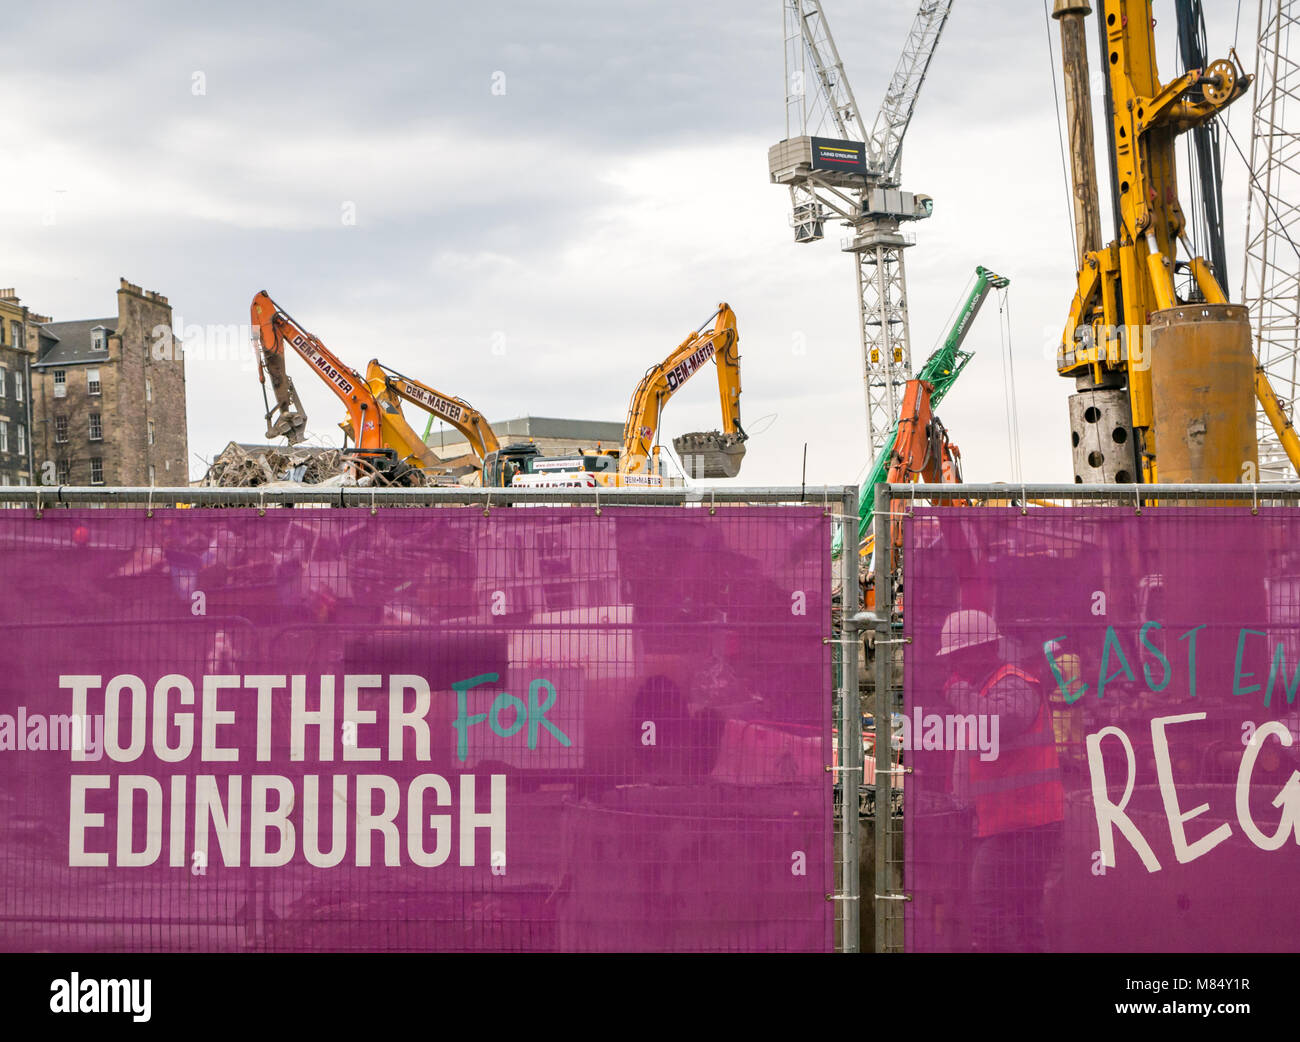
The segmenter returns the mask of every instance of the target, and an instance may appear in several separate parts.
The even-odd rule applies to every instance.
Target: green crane
[[[938,406],[972,356],[971,352],[962,350],[962,345],[979,310],[990,290],[1005,288],[1009,283],[1008,279],[981,266],[976,268],[974,284],[942,345],[931,354],[915,377],[928,382],[932,388],[930,399],[932,406]],[[872,531],[876,488],[884,481],[890,467],[898,426],[897,417],[861,490],[859,513],[859,542],[864,541]]]

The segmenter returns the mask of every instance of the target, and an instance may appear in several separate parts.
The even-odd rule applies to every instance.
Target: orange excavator
[[[923,379],[915,378],[907,381],[885,484],[901,484],[918,481],[928,484],[957,484],[962,482],[960,449],[949,439],[947,430],[933,411],[933,384]],[[896,549],[902,545],[903,517],[896,510],[891,521],[891,542]],[[965,500],[939,499],[931,495],[930,500],[934,505],[969,505]]]
[[[364,378],[337,358],[320,340],[307,331],[272,300],[264,290],[253,298],[250,311],[252,326],[258,341],[258,372],[266,406],[267,438],[286,437],[291,445],[304,441],[307,418],[293,383],[286,371],[285,346],[292,347],[345,405],[348,417],[347,425],[354,444],[347,452],[354,460],[354,472],[358,477],[372,475],[389,484],[409,483],[417,469],[399,458],[397,452],[385,444],[381,424],[381,407]],[[266,398],[266,378],[269,373],[275,405]]]
[[[973,354],[962,347],[975,318],[991,289],[1006,289],[1010,280],[984,267],[977,267],[968,295],[956,311],[954,322],[943,343],[926,361],[916,376],[906,383],[898,419],[863,486],[860,500],[858,529],[860,554],[869,558],[875,549],[874,532],[875,494],[881,484],[904,484],[919,481],[929,484],[961,483],[961,454],[934,411],[953,386]],[[903,540],[903,509],[891,506],[890,542],[891,572],[895,571]],[[863,570],[864,602],[869,608],[875,605],[873,569]],[[928,494],[924,496],[931,504],[966,506],[968,501]]]

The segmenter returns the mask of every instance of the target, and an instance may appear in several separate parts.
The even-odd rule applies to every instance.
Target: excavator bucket
[[[685,434],[673,439],[673,446],[688,476],[697,479],[731,478],[737,476],[746,451],[744,435],[711,431]]]
[[[291,446],[300,443],[306,439],[305,429],[307,421],[306,416],[301,413],[291,412],[285,412],[268,422],[267,439],[273,439],[279,437],[285,437]]]
[[[266,437],[270,439],[285,437],[290,445],[296,445],[306,440],[305,430],[308,420],[293,382],[285,372],[283,354],[264,355],[264,360],[260,363],[271,378],[271,383],[276,395],[276,405],[268,404]],[[265,402],[265,386],[263,382],[263,394]]]

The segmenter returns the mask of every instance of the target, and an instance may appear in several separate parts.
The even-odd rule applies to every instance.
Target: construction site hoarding
[[[916,508],[905,521],[903,613],[907,638],[904,703],[893,729],[905,765],[906,946],[909,951],[1233,952],[1295,950],[1300,944],[1300,910],[1289,894],[1300,868],[1300,707],[1300,565],[1293,508],[1176,504],[1171,500],[1126,506]]]
[[[831,521],[822,506],[522,508],[0,509],[0,565],[12,594],[0,607],[10,644],[0,692],[0,943],[8,951],[823,951],[833,948],[831,717]]]

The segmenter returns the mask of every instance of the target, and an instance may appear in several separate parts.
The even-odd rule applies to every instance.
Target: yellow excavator
[[[397,459],[428,474],[447,473],[445,465],[427,446],[424,439],[407,421],[401,409],[401,400],[409,402],[448,423],[463,435],[481,464],[485,457],[499,449],[498,440],[483,415],[462,399],[444,394],[373,359],[367,365],[365,376],[366,384],[377,405],[382,444],[395,452]],[[353,425],[346,421],[339,426],[347,433]]]
[[[664,405],[691,376],[712,360],[716,365],[722,414],[723,430],[686,434],[674,439],[674,447],[690,477],[709,479],[736,476],[743,459],[747,436],[740,424],[739,401],[741,389],[736,315],[726,303],[720,303],[712,317],[685,338],[663,361],[646,372],[631,398],[620,449],[547,457],[532,443],[510,445],[484,455],[483,484],[491,486],[662,486],[658,434]]]

